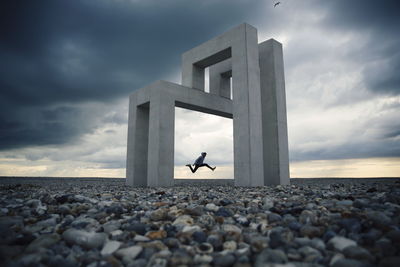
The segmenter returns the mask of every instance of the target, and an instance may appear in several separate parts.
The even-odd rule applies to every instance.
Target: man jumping
[[[184,165],[188,167],[189,167],[193,174],[194,173],[196,172],[198,168],[205,166],[212,170],[213,171],[217,168],[215,167],[210,167],[208,164],[204,163],[204,158],[205,158],[207,154],[206,152],[202,152],[201,155],[196,160],[193,165],[194,165],[194,170],[191,165],[191,164]]]

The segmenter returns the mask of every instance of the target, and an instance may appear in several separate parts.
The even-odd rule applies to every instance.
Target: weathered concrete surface
[[[256,29],[248,24],[242,24],[219,36],[188,51],[182,55],[182,86],[167,82],[159,81],[137,91],[130,96],[127,163],[127,184],[137,186],[173,186],[174,148],[174,107],[176,106],[229,118],[233,118],[234,140],[234,183],[238,186],[259,186],[271,184],[285,184],[289,182],[288,164],[286,114],[284,84],[282,49],[278,42],[271,40],[258,45]],[[210,93],[204,93],[204,71],[205,67],[210,67]],[[260,79],[260,68],[264,69]],[[230,89],[232,85],[232,97]]]
[[[231,59],[227,59],[223,61],[214,65],[210,66],[209,71],[209,81],[210,93],[223,97],[231,99],[232,98],[231,93],[231,87],[232,67],[232,63]]]
[[[274,39],[271,39],[259,44],[260,85],[261,93],[263,145],[264,169],[264,185],[271,185],[286,184],[290,183],[289,170],[288,139],[287,128],[286,103],[283,60],[282,45]],[[230,78],[232,75],[232,61],[228,59],[210,67],[210,93],[218,95],[226,98],[230,87]]]
[[[259,48],[261,79],[262,121],[264,146],[263,150],[264,154],[264,174],[265,184],[271,185],[290,184],[288,142],[286,105],[284,71],[282,45],[273,39],[260,43]]]
[[[180,107],[229,118],[232,118],[232,100],[223,98],[194,89],[164,81],[158,81],[131,94],[130,99],[128,133],[127,168],[127,177],[126,184],[133,186],[170,186],[174,185],[174,131],[175,106]]]
[[[232,63],[232,75],[234,147],[234,169],[235,185],[246,186],[258,186],[264,184],[263,156],[262,151],[263,146],[261,120],[260,72],[258,51],[257,30],[253,27],[247,24],[242,24],[221,35],[186,52],[182,56],[182,84],[189,87],[204,91],[204,70],[205,68],[230,58]],[[227,94],[225,89],[223,89],[225,97]],[[214,85],[211,90],[215,92]]]

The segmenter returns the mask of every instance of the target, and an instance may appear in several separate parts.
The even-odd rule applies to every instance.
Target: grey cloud
[[[400,38],[398,31],[400,24],[400,18],[399,14],[400,6],[400,2],[395,0],[371,1],[353,0],[355,1],[336,0],[338,1],[327,1],[325,3],[330,10],[325,19],[325,25],[331,28],[343,31],[353,31],[368,36],[368,40],[361,49],[359,48],[350,51],[349,56],[359,60],[360,64],[363,64],[365,68],[363,72],[365,81],[368,87],[372,92],[380,94],[400,94],[400,81],[398,73],[400,72]]]
[[[88,0],[76,1],[17,1],[3,1],[0,5],[0,96],[0,150],[35,145],[60,144],[68,142],[96,127],[84,113],[94,113],[89,110],[76,109],[70,104],[88,101],[108,102],[121,97],[125,97],[132,91],[156,79],[163,79],[175,72],[180,63],[180,54],[194,45],[201,42],[226,29],[240,23],[251,14],[258,14],[257,5],[250,5],[243,1],[157,1],[153,0],[139,1],[92,1]],[[105,121],[113,120],[117,123],[123,123],[124,117],[107,117]],[[48,110],[56,103],[70,109]]]

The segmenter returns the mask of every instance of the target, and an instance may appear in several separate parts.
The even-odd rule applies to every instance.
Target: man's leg
[[[202,167],[199,165],[195,165],[195,166],[194,170],[190,164],[185,165],[188,167],[189,167],[192,173],[195,173],[199,167]]]
[[[213,171],[214,171],[216,167],[214,167],[214,168],[205,163],[203,163],[200,167],[206,166],[207,167]]]

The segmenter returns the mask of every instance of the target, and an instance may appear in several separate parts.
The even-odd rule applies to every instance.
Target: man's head
[[[204,158],[207,154],[206,152],[202,152],[201,154]]]

